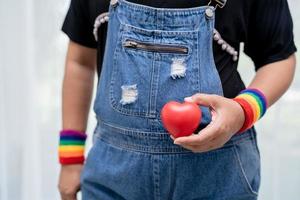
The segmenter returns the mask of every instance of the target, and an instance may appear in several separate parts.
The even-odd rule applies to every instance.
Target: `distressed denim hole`
[[[138,94],[137,86],[136,84],[134,85],[125,85],[121,86],[122,92],[122,99],[120,101],[121,104],[124,105],[133,103],[137,100]]]
[[[171,74],[170,74],[173,79],[180,78],[182,78],[186,76],[186,66],[185,59],[183,58],[173,58],[172,61],[173,61],[171,65]]]

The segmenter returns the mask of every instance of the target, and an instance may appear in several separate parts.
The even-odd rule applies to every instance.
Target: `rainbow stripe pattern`
[[[260,119],[266,113],[268,106],[267,100],[265,96],[260,90],[252,88],[248,88],[240,92],[238,96],[233,99],[235,101],[241,105],[244,111],[245,115],[245,121],[243,126],[239,131],[238,133],[241,133],[252,127],[254,123]]]
[[[84,153],[85,143],[87,137],[86,134],[78,131],[72,130],[62,130],[60,132],[59,151],[58,149],[59,157],[59,162],[64,165],[71,164],[83,164],[85,159],[84,157]]]

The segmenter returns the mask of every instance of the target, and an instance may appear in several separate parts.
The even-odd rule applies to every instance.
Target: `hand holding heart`
[[[230,99],[221,96],[204,94],[198,93],[190,97],[185,98],[185,102],[195,103],[199,105],[209,107],[211,111],[212,116],[212,120],[210,124],[205,128],[200,131],[199,134],[193,134],[189,136],[177,137],[173,135],[174,143],[181,146],[194,152],[204,152],[213,150],[221,147],[241,128],[245,120],[243,108],[236,102]]]
[[[161,116],[164,126],[168,131],[171,136],[175,138],[184,136],[188,136],[192,134],[197,128],[199,125],[201,121],[202,114],[200,109],[198,105],[194,103],[187,102],[181,103],[173,101],[166,103],[161,112]]]

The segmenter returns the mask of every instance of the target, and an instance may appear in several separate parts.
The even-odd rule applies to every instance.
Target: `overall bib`
[[[93,146],[88,155],[81,177],[81,187],[83,200],[207,200],[256,200],[260,181],[260,160],[255,131],[251,129],[242,134],[235,135],[220,149],[204,153],[194,153],[180,146],[175,144],[163,127],[160,117],[160,112],[164,104],[172,100],[182,102],[184,98],[199,93],[223,95],[222,86],[219,75],[214,62],[212,45],[213,41],[214,19],[214,8],[209,6],[179,9],[156,8],[133,3],[123,0],[118,0],[110,5],[107,37],[103,63],[94,106],[98,122],[94,132]],[[203,118],[199,126],[200,130],[211,122],[211,116],[208,108],[201,107],[203,114]]]

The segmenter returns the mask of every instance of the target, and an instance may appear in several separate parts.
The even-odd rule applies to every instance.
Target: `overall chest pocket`
[[[190,46],[180,39],[180,37],[174,37],[174,40],[165,39],[157,41],[162,35],[156,31],[141,29],[134,27],[129,27],[123,24],[120,29],[118,41],[113,56],[113,66],[110,85],[110,97],[109,97],[111,105],[115,110],[123,114],[134,116],[146,117],[151,118],[157,117],[157,104],[156,106],[160,85],[160,78],[162,58],[183,57],[189,57],[191,50]]]

